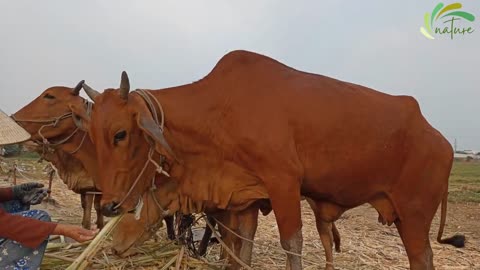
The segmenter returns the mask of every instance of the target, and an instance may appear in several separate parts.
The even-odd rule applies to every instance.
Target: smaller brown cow
[[[37,144],[29,141],[23,144],[31,151],[36,152],[41,155],[43,159],[51,163],[59,177],[67,186],[69,190],[81,195],[81,205],[83,210],[82,227],[89,229],[91,228],[91,214],[92,204],[95,207],[97,219],[96,220],[96,224],[98,228],[102,228],[104,224],[103,217],[100,210],[100,195],[87,194],[90,192],[97,192],[94,186],[93,180],[84,168],[80,161],[72,156],[72,155],[59,149],[51,151],[44,151],[43,146]]]
[[[77,158],[84,155],[84,151],[79,151],[87,142],[87,148],[89,141],[86,137],[86,133],[82,131],[74,124],[70,129],[64,122],[68,122],[73,124],[73,119],[72,114],[61,110],[55,95],[45,93],[16,113],[11,117],[20,125],[32,135],[31,140],[24,144],[32,150],[40,154],[42,158],[52,163],[62,181],[67,185],[69,189],[81,195],[81,202],[83,210],[82,227],[90,229],[91,225],[90,222],[92,204],[94,204],[97,214],[97,220],[96,224],[98,228],[103,228],[103,219],[99,207],[101,197],[86,193],[91,192],[98,192],[95,188],[92,174],[93,168],[96,168],[96,164],[82,162]],[[75,88],[57,87],[70,94],[79,92],[83,82],[82,80]]]

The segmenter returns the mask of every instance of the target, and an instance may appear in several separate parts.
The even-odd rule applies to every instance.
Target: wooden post
[[[47,199],[49,202],[51,199],[52,183],[55,172],[55,171],[51,166],[50,164],[48,173],[49,179],[49,181],[48,188],[49,191]]]
[[[13,165],[13,184],[14,186],[17,185],[17,177],[16,179],[17,166],[16,161]]]

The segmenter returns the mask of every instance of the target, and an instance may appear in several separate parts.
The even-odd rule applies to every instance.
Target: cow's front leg
[[[81,196],[81,198],[83,210],[82,227],[86,229],[90,229],[91,227],[91,212],[93,201],[93,195],[86,194],[82,193]]]
[[[94,198],[94,207],[96,211],[96,224],[98,229],[99,229],[103,228],[104,224],[104,221],[103,216],[101,210],[101,203],[100,205],[101,199],[101,195],[96,194]]]
[[[175,240],[176,238],[174,223],[174,216],[172,215],[170,216],[166,216],[162,218],[164,219],[166,226],[167,232],[167,236],[169,240]]]
[[[271,179],[265,183],[271,183],[267,187],[280,234],[280,241],[283,248],[287,251],[287,264],[286,269],[291,270],[302,270],[302,262],[301,257],[303,241],[302,232],[301,209],[300,183],[291,179],[279,177],[276,177],[274,181]]]
[[[209,226],[206,226],[204,234],[197,250],[198,255],[203,256],[206,254],[207,248],[209,244],[213,233]],[[214,228],[215,228],[216,224],[216,222],[215,218],[209,215],[207,215],[207,219]]]

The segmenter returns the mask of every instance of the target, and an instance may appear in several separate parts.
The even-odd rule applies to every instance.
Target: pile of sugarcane
[[[225,264],[224,262],[211,262],[204,258],[196,258],[189,253],[184,246],[178,245],[173,241],[166,240],[158,242],[153,239],[145,242],[141,247],[137,248],[138,252],[136,255],[125,258],[121,258],[111,253],[110,239],[109,232],[112,230],[119,219],[115,218],[110,221],[92,241],[81,243],[64,243],[52,242],[47,245],[47,249],[40,269],[50,269],[54,270],[59,269],[75,270],[92,269],[159,269],[163,270],[172,269],[222,269]]]

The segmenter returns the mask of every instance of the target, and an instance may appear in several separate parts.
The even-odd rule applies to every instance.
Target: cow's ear
[[[79,106],[75,104],[69,104],[69,108],[70,108],[73,114],[72,117],[75,123],[80,129],[87,132],[90,124],[90,118],[84,106]]]
[[[138,113],[137,116],[137,123],[140,128],[150,137],[154,140],[156,144],[155,147],[158,152],[163,153],[166,151],[173,159],[174,157],[173,151],[167,142],[163,134],[163,132],[151,116],[149,115]],[[163,147],[164,151],[161,150]]]

